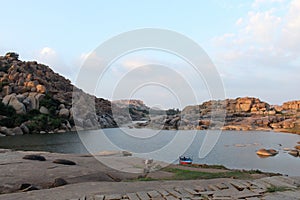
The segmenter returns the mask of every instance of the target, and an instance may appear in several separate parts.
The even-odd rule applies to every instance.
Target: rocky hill
[[[163,129],[199,129],[197,130],[210,129],[237,130],[269,130],[294,133],[300,134],[300,101],[293,101],[287,102],[280,106],[276,105],[274,106],[253,97],[244,97],[242,98],[203,102],[203,104],[194,106],[186,106],[179,115],[172,115],[151,121],[153,122],[146,125],[156,127],[158,126],[155,124],[163,124]],[[221,111],[225,111],[224,118],[218,118],[218,114],[223,112]]]
[[[88,119],[79,120],[82,124],[82,128],[93,128],[97,127],[102,128],[113,127],[117,126],[111,116],[111,105],[110,101],[92,96],[85,93],[72,85],[71,82],[53,71],[48,66],[34,62],[26,62],[18,60],[18,54],[14,53],[8,53],[4,56],[0,56],[0,133],[3,135],[19,135],[27,133],[45,133],[75,131],[74,125],[72,105],[72,97],[73,91],[78,91],[83,97],[92,99],[95,103],[96,111],[97,115],[95,121]],[[79,129],[81,124],[78,121]]]
[[[181,112],[177,109],[161,110],[147,107],[141,100],[123,100],[110,102],[110,101],[90,95],[72,85],[70,81],[56,73],[47,66],[36,62],[26,62],[18,60],[18,54],[14,53],[8,53],[4,56],[0,56],[0,136],[9,135],[19,135],[31,133],[50,133],[103,128],[110,128],[130,123],[132,121],[148,121],[145,123],[138,123],[135,127],[143,127],[169,129],[213,129],[236,130],[270,130],[297,133],[300,133],[300,101],[293,101],[287,102],[280,106],[274,106],[255,98],[248,97],[205,102],[200,105],[185,107]]]

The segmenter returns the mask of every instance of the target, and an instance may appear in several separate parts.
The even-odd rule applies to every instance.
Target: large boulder
[[[0,133],[8,136],[10,135],[14,135],[12,131],[6,127],[0,127]]]
[[[248,112],[250,111],[253,103],[253,99],[251,98],[247,98],[247,97],[245,98],[239,98],[237,99],[236,108],[237,111]]]
[[[20,127],[16,127],[12,129],[12,131],[14,134],[15,135],[23,135],[23,132],[21,128]]]
[[[42,93],[42,94],[46,93],[46,87],[43,85],[39,84],[36,86],[36,90],[38,93]]]
[[[300,101],[288,101],[290,102],[285,102],[282,107],[283,107],[283,110],[300,110]]]
[[[8,105],[12,97],[13,96],[16,94],[9,94],[11,95],[7,95],[3,98],[2,102],[4,105]]]
[[[26,113],[26,109],[23,103],[19,102],[19,101],[16,96],[12,96],[10,100],[8,105],[12,106],[16,111],[17,114],[24,114]]]
[[[24,134],[29,134],[30,132],[29,128],[25,125],[27,124],[22,123],[24,124],[21,124],[20,128],[21,128]]]
[[[278,151],[277,151],[273,149],[266,149],[262,148],[264,149],[259,149],[256,153],[257,155],[265,157],[270,156],[274,156],[278,154]]]
[[[27,111],[28,110],[38,109],[37,110],[41,107],[39,107],[39,103],[42,98],[46,95],[34,92],[30,92],[28,96],[23,102],[26,106],[27,107]]]
[[[39,110],[41,112],[39,113],[45,114],[49,114],[49,111],[46,107],[42,106],[41,106]]]
[[[59,116],[67,118],[69,117],[69,110],[65,108],[61,108],[63,109],[60,109],[59,114]]]

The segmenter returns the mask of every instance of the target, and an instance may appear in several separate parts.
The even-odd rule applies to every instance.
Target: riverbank
[[[63,154],[43,152],[23,151],[15,151],[4,149],[0,149],[0,177],[1,181],[0,190],[0,194],[20,192],[26,192],[32,190],[42,190],[64,185],[68,185],[91,182],[124,182],[147,181],[154,180],[158,181],[175,180],[198,179],[227,178],[252,179],[271,176],[275,174],[264,173],[257,171],[231,170],[218,166],[196,165],[191,167],[172,165],[165,165],[165,163],[155,161],[151,163],[151,167],[145,165],[145,159],[132,157],[129,152],[102,152],[94,156],[85,154]],[[160,166],[168,166],[161,169]]]
[[[116,152],[110,151],[102,152],[94,156],[79,154],[63,154],[43,152],[36,152],[14,151],[4,149],[0,149],[0,162],[1,190],[0,199],[69,199],[105,199],[125,199],[150,199],[153,195],[162,199],[179,199],[187,197],[214,199],[217,197],[229,198],[236,197],[246,198],[251,197],[261,197],[270,195],[270,191],[293,191],[293,195],[299,195],[300,180],[296,178],[290,178],[273,174],[256,171],[232,170],[219,166],[198,165],[188,166],[169,165],[161,169],[152,170],[148,173],[145,173],[145,159],[131,157],[129,152]],[[132,171],[133,173],[119,171],[106,166],[95,158],[99,157],[104,158],[111,163],[117,163],[119,167],[126,171]],[[153,161],[152,166],[162,165],[164,163]]]

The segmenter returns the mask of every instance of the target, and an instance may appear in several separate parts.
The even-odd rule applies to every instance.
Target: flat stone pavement
[[[210,199],[216,200],[237,199],[257,200],[258,199],[270,200],[277,199],[286,199],[291,200],[296,199],[300,199],[300,177],[273,176],[254,180],[241,180],[225,178],[207,180],[163,181],[133,182],[94,182],[74,184],[64,186],[51,189],[47,189],[27,192],[0,195],[0,199],[11,200],[41,199],[46,200],[50,199],[63,200],[67,199],[82,200],[118,200],[122,199],[135,200],[168,200],[179,199],[183,200],[188,199],[192,200],[201,199],[205,200]],[[269,193],[267,189],[272,187],[276,190],[280,189],[284,191],[279,192]]]

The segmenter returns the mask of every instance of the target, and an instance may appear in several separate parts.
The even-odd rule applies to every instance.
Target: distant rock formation
[[[179,129],[188,130],[195,129],[199,130],[212,129],[219,129],[218,124],[223,123],[221,130],[239,130],[243,131],[258,130],[287,132],[300,134],[300,101],[295,101],[287,102],[280,106],[276,105],[274,106],[262,101],[257,98],[249,97],[244,97],[242,98],[230,99],[215,101],[217,100],[207,101],[200,105],[190,106],[185,107],[180,114],[164,116],[162,117],[153,119],[150,123],[144,124],[140,124],[146,126],[155,128],[160,127],[167,130],[175,130]],[[225,111],[226,115],[218,120],[218,111]]]

